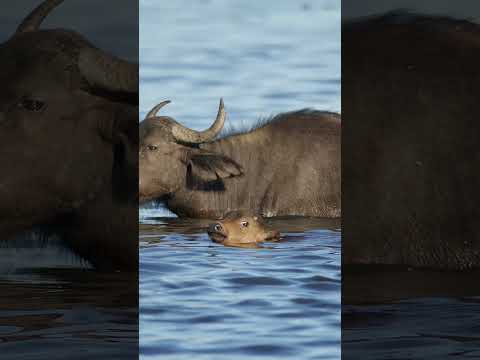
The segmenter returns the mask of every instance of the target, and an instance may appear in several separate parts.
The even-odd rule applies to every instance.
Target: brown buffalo
[[[48,0],[39,5],[19,26],[16,33],[6,42],[0,45],[0,159],[0,239],[34,228],[49,229],[64,236],[65,240],[81,255],[89,259],[98,267],[137,268],[137,207],[138,129],[137,115],[138,103],[138,66],[118,59],[95,47],[77,33],[65,29],[43,30],[39,28],[43,20],[62,0]]]
[[[478,105],[480,90],[480,26],[466,21],[396,13],[350,23],[344,26],[342,34],[342,62],[343,170],[343,249],[343,264],[392,264],[450,269],[460,269],[480,266],[480,237],[478,229],[480,194],[480,149],[478,138],[480,131],[480,109]]]
[[[276,241],[280,239],[280,234],[278,231],[268,229],[261,216],[255,214],[250,212],[234,211],[229,213],[222,219],[209,225],[208,234],[213,241],[229,246],[240,246],[238,247],[253,245],[267,241]]]
[[[206,131],[195,131],[183,126],[170,117],[157,116],[158,110],[169,101],[165,101],[154,107],[140,125],[140,201],[162,200],[171,211],[182,217],[220,218],[232,210],[250,210],[258,212],[265,216],[296,215],[322,217],[340,217],[340,116],[334,113],[306,110],[280,114],[263,124],[250,131],[222,136],[218,136],[224,125],[225,113],[222,100],[215,123]]]

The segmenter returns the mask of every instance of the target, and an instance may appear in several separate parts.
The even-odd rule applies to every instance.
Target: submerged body
[[[478,105],[480,90],[480,25],[446,18],[425,17],[408,14],[391,14],[347,25],[342,32],[343,51],[342,74],[343,115],[345,119],[342,141],[345,152],[343,156],[343,200],[342,247],[343,264],[391,264],[448,269],[462,269],[480,266],[480,234],[478,230],[480,194],[480,149],[478,138],[480,131],[480,109]]]
[[[213,241],[228,246],[247,246],[256,244],[267,241],[275,241],[280,239],[280,234],[278,231],[269,229],[264,222],[261,216],[249,212],[241,211],[234,211],[227,214],[223,219],[211,224],[208,229],[208,234]]]
[[[278,115],[259,127],[247,132],[229,135],[214,139],[223,126],[223,121],[213,123],[218,132],[206,139],[188,141],[176,139],[170,125],[175,120],[165,117],[147,116],[140,126],[140,201],[162,200],[169,209],[181,217],[218,218],[233,210],[244,209],[257,212],[264,216],[294,215],[333,218],[341,216],[340,118],[339,114],[310,110],[303,110]],[[217,119],[221,117],[223,110],[222,104]],[[182,126],[175,122],[175,126]]]

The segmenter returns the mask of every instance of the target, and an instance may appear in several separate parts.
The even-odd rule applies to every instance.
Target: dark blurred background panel
[[[0,168],[0,326],[0,350],[5,359],[105,359],[138,359],[138,2],[127,0],[96,1],[92,0],[25,0],[20,2],[3,2],[0,14]]]
[[[138,17],[138,5],[136,1],[128,0],[106,1],[84,0],[65,0],[64,3],[55,8],[43,21],[41,27],[43,29],[61,28],[75,31],[81,34],[95,45],[104,50],[131,61],[138,62],[138,34],[139,30]],[[38,0],[23,0],[19,2],[13,2],[3,5],[0,17],[0,41],[4,42],[10,38],[26,15],[42,2]]]
[[[347,0],[342,0],[342,20],[346,20],[363,16],[372,15],[376,15],[398,9],[409,10],[416,13],[435,15],[446,15],[457,18],[466,19],[478,20],[480,13],[480,3],[475,0],[465,0],[454,2],[447,0],[424,0],[420,1],[412,0],[390,0],[386,1],[378,0],[363,0],[359,1]]]
[[[480,159],[478,95],[480,91],[480,41],[480,4],[475,1],[364,1],[342,0],[342,328],[342,358],[347,359],[382,359],[479,358],[480,341],[478,337],[480,244],[478,229],[480,191],[478,187],[480,176],[478,165]]]

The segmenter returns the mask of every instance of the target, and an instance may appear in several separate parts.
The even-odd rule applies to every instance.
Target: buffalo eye
[[[248,221],[242,221],[240,224],[242,228],[244,228],[248,227],[249,224]]]
[[[155,145],[148,145],[147,148],[149,151],[154,151],[158,150],[158,147]]]
[[[28,98],[24,98],[20,101],[19,106],[28,111],[35,112],[41,112],[45,107],[45,102],[42,101],[38,99]]]
[[[216,224],[214,227],[215,231],[221,231],[222,230],[222,226],[220,224]]]

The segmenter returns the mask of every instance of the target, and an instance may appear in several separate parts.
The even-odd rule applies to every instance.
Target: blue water
[[[207,222],[172,218],[168,211],[157,205],[151,205],[140,209],[140,350],[142,359],[326,359],[340,359],[340,233],[338,222],[302,219],[273,219],[270,223],[285,235],[282,242],[267,245],[267,249],[248,249],[228,248],[212,243],[205,233]],[[340,111],[340,0],[296,1],[289,0],[277,1],[210,0],[161,2],[140,1],[140,114],[142,119],[150,107],[163,100],[173,100],[161,112],[194,129],[203,129],[209,126],[215,117],[220,96],[224,98],[227,114],[227,127],[241,127],[277,113],[305,108]]]
[[[141,224],[140,316],[140,350],[142,359],[258,359],[340,359],[340,353],[340,233],[335,229],[340,223],[333,221],[294,219],[270,219],[270,225],[282,232],[284,238],[281,242],[265,244],[263,249],[250,249],[230,248],[212,242],[205,233],[206,222],[166,218],[148,218],[149,224]]]
[[[308,107],[324,110],[340,111],[340,0],[299,1],[285,0],[281,1],[205,0],[192,1],[180,0],[170,2],[140,1],[140,112],[142,118],[151,107],[162,100],[169,99],[173,102],[161,111],[196,129],[208,127],[215,117],[220,96],[224,98],[230,124],[250,123],[261,117],[285,111]]]

